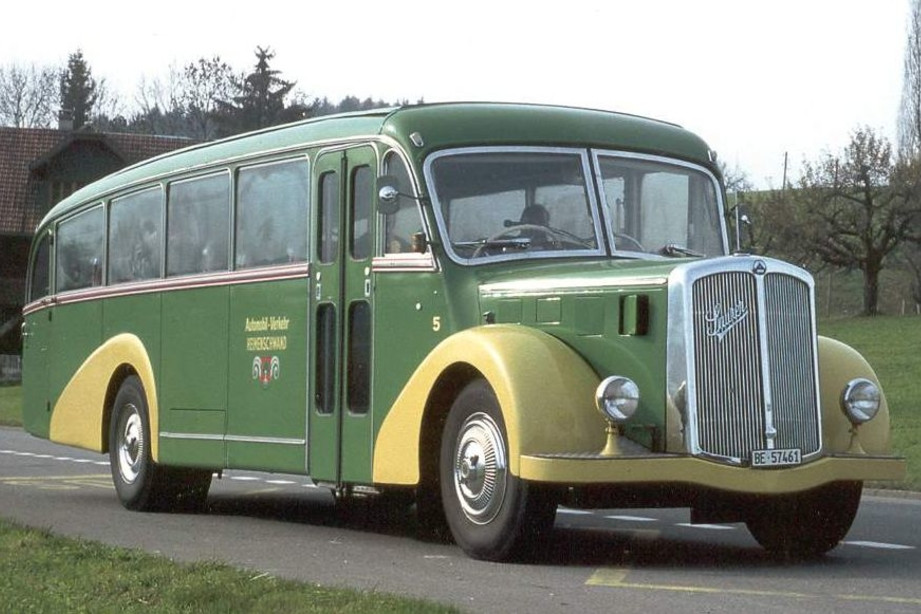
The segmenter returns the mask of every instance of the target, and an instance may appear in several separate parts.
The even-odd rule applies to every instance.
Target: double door
[[[371,392],[372,388],[373,289],[371,271],[376,232],[375,188],[377,171],[377,155],[371,146],[363,146],[324,152],[316,159],[313,176],[313,203],[317,210],[309,291],[312,327],[309,366],[308,471],[315,480],[337,482],[371,482],[372,442]]]

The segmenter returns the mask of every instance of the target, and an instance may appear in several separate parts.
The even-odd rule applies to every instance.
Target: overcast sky
[[[559,0],[372,1],[354,0],[243,3],[162,0],[146,3],[101,0],[29,2],[18,0],[3,9],[4,33],[0,40],[0,64],[65,65],[69,54],[80,47],[95,76],[123,98],[133,100],[140,79],[164,78],[169,69],[217,54],[240,72],[253,68],[255,46],[270,47],[277,54],[272,66],[309,95],[337,100],[346,95],[388,100],[424,98],[428,102],[467,100],[542,102],[607,109],[645,115],[678,123],[700,134],[730,167],[740,168],[760,187],[780,186],[786,152],[795,178],[800,161],[842,149],[854,128],[866,125],[895,141],[909,0]]]

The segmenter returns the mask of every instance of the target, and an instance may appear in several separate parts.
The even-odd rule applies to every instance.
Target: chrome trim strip
[[[372,259],[372,271],[376,273],[420,271],[426,271],[433,272],[438,271],[434,256],[430,251],[423,253],[389,254],[382,256],[377,256]]]
[[[764,407],[764,433],[767,449],[775,449],[775,442],[777,433],[774,422],[771,371],[770,362],[765,355],[761,361],[762,390]],[[759,346],[763,352],[771,347],[768,337],[768,329],[767,310],[764,306],[765,300],[765,274],[755,275],[756,295],[756,300],[759,306],[758,310]]]
[[[118,284],[110,286],[101,286],[62,293],[56,296],[44,298],[29,305],[30,313],[49,304],[67,304],[99,299],[138,295],[164,291],[175,291],[220,286],[308,278],[310,274],[310,266],[307,262],[277,267],[267,267],[209,274],[199,274]]]
[[[481,296],[486,297],[502,297],[524,295],[553,293],[560,294],[569,294],[596,293],[618,288],[635,287],[665,286],[668,282],[668,278],[660,276],[651,277],[619,278],[608,278],[588,280],[581,278],[545,279],[524,280],[484,284],[481,288]]]
[[[181,439],[207,441],[223,441],[225,436],[218,434],[208,434],[186,433],[160,432],[159,437],[167,439]]]
[[[306,439],[290,438],[262,437],[211,434],[189,433],[161,432],[159,437],[168,439],[206,441],[217,441],[226,442],[249,443],[291,445],[297,445],[302,446],[307,444]]]
[[[290,438],[262,437],[250,436],[227,435],[224,439],[228,442],[249,443],[269,444],[292,445],[306,445],[306,439]]]

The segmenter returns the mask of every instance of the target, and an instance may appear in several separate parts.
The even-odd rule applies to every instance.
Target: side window
[[[385,216],[385,236],[384,253],[398,253],[411,251],[412,235],[423,230],[422,222],[417,204],[413,198],[399,197],[399,210],[393,214]],[[389,152],[384,162],[384,174],[393,176],[397,178],[397,188],[401,194],[414,194],[409,172],[401,158],[394,152]]]
[[[40,240],[39,244],[35,252],[35,257],[32,263],[31,276],[29,283],[29,301],[37,300],[50,294],[51,290],[50,285],[50,236],[46,231]]]
[[[338,212],[339,194],[339,175],[334,172],[326,172],[320,178],[320,203],[321,209],[319,218],[318,237],[318,252],[320,263],[330,263],[336,258],[338,251],[339,230],[338,226],[339,220]]]
[[[237,185],[236,251],[235,264],[238,269],[268,265],[306,261],[308,250],[307,244],[309,211],[309,173],[306,161],[299,160],[244,168],[239,171]]]
[[[60,223],[57,234],[56,285],[58,291],[72,290],[101,285],[102,281],[104,238],[104,218],[103,207],[99,206]]]
[[[230,195],[229,174],[223,174],[172,183],[169,188],[167,211],[168,217],[167,274],[171,276],[213,271],[223,271],[228,269],[228,251]]]
[[[108,275],[109,283],[116,283],[156,278],[160,276],[162,233],[162,193],[160,188],[154,188],[112,200],[110,207]]]
[[[366,301],[356,301],[349,307],[349,342],[347,363],[347,398],[349,411],[358,414],[366,414],[369,409],[371,351],[371,313],[370,304]]]
[[[355,260],[364,260],[370,257],[372,247],[371,222],[373,182],[373,173],[370,167],[362,166],[354,169],[352,173],[351,184],[351,193],[350,212],[352,224],[349,249],[351,257]]]

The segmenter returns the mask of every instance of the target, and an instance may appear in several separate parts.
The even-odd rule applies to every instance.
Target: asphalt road
[[[689,526],[686,510],[600,510],[587,513],[560,508],[554,529],[537,560],[525,564],[495,564],[470,560],[455,545],[418,540],[409,515],[370,504],[335,506],[327,492],[298,477],[233,471],[214,481],[206,514],[147,514],[124,511],[116,499],[106,457],[45,442],[16,429],[0,428],[0,516],[25,524],[124,547],[139,548],[183,561],[216,560],[261,573],[318,583],[416,596],[456,605],[469,612],[633,612],[646,614],[663,611],[728,612],[917,612],[921,611],[921,499],[865,495],[854,527],[839,547],[817,562],[784,564],[768,558],[741,525]]]

